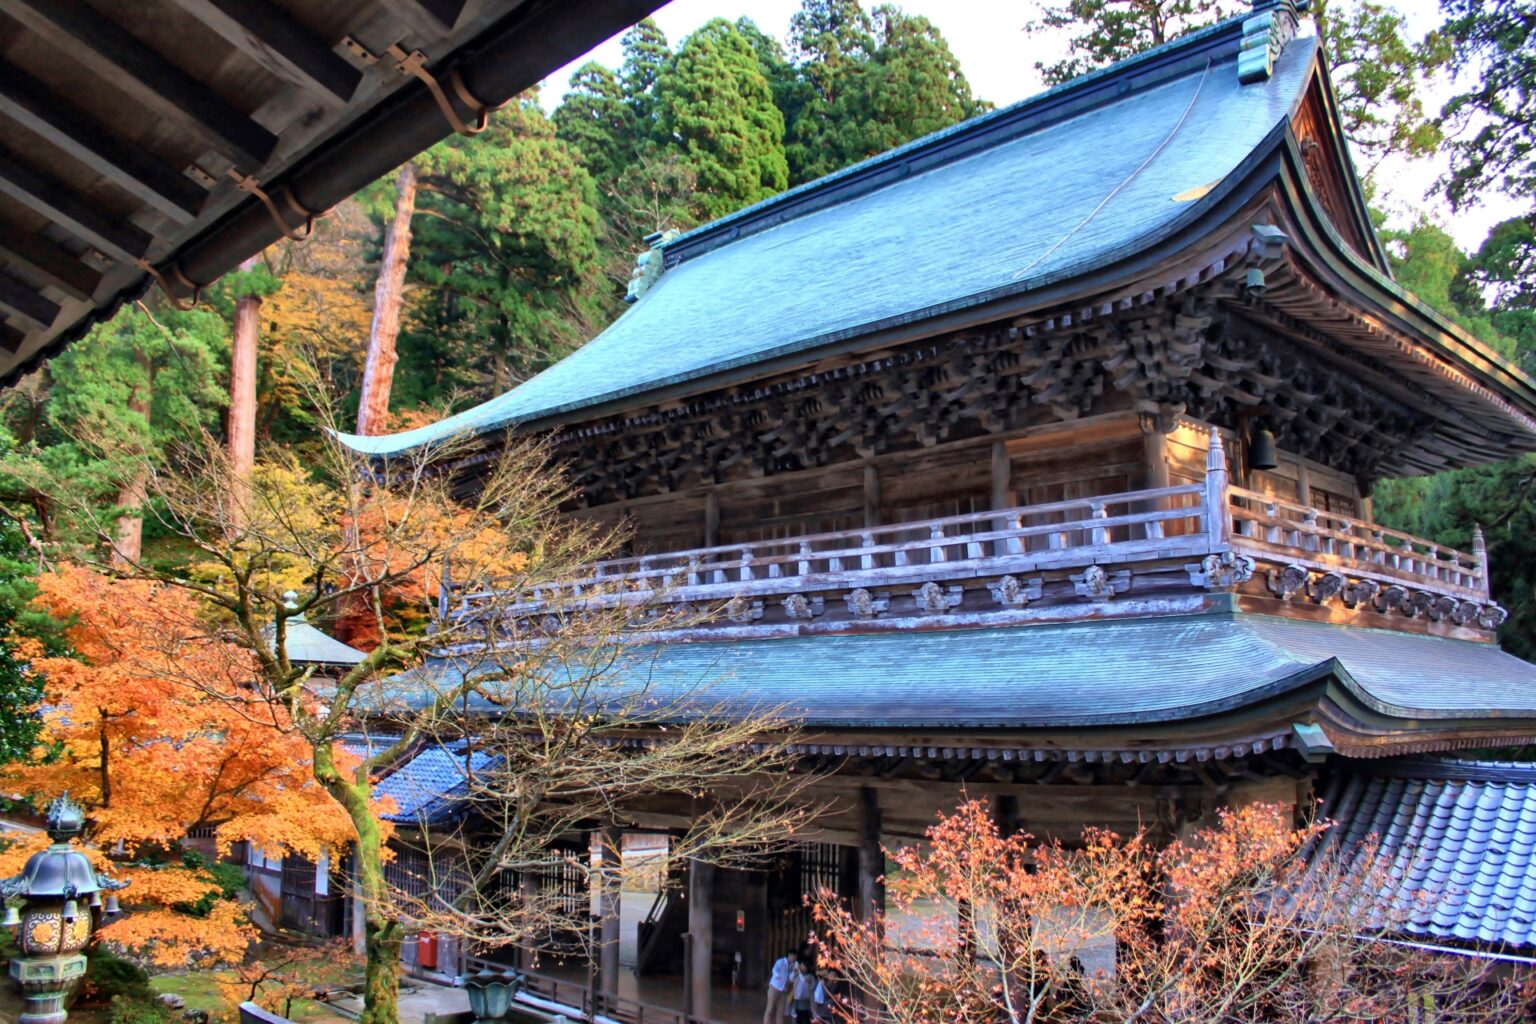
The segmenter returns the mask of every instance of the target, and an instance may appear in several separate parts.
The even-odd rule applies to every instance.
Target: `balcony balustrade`
[[[1429,609],[1429,617],[1488,627],[1490,603],[1485,552],[1465,553],[1359,519],[1230,485],[1220,442],[1215,444],[1202,482],[797,537],[597,561],[582,578],[526,589],[508,601],[508,591],[445,590],[440,611],[450,617],[485,615],[526,619],[574,607],[638,603],[700,607],[780,602],[791,617],[810,618],[808,602],[850,601],[859,592],[861,618],[883,596],[924,599],[959,606],[963,591],[991,591],[997,604],[1017,609],[1040,593],[1040,574],[1074,582],[1079,595],[1094,597],[1093,587],[1114,574],[1191,570],[1186,585],[1204,560],[1239,569],[1243,582],[1262,571],[1280,581],[1270,588],[1284,598],[1297,588],[1316,597],[1344,591],[1352,606],[1367,597],[1385,609]],[[1006,597],[998,591],[1005,580],[1014,581]]]

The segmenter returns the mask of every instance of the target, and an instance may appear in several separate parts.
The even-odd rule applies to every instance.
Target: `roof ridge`
[[[1536,784],[1536,762],[1501,761],[1444,757],[1413,758],[1393,759],[1353,766],[1355,773],[1384,778],[1400,778],[1427,781],[1474,781],[1513,784]]]
[[[871,192],[912,174],[924,172],[1097,108],[1200,69],[1200,58],[1213,62],[1212,51],[1233,43],[1231,52],[1220,57],[1237,61],[1245,24],[1263,4],[1255,7],[1107,66],[1083,74],[1003,107],[951,125],[780,193],[692,229],[660,244],[667,268],[748,235]],[[1145,71],[1140,82],[1111,90],[1105,84]],[[921,158],[920,168],[911,164]]]

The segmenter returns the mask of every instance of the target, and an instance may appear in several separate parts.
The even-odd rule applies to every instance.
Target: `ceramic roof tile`
[[[1323,814],[1338,821],[1336,844],[1351,848],[1369,836],[1378,840],[1372,863],[1359,865],[1363,873],[1410,862],[1421,868],[1399,875],[1395,895],[1411,913],[1410,932],[1429,939],[1466,941],[1501,947],[1536,948],[1536,841],[1525,835],[1536,820],[1536,778],[1531,766],[1448,759],[1381,764],[1330,780],[1323,792]],[[1409,816],[1427,822],[1423,830],[1404,830],[1380,826],[1388,816],[1400,821]]]
[[[455,817],[461,810],[470,788],[469,773],[483,771],[495,764],[497,759],[488,754],[477,751],[467,757],[461,750],[440,746],[431,746],[424,749],[395,771],[378,782],[374,788],[375,796],[388,798],[394,802],[396,809],[381,816],[398,823],[428,826],[440,824]]]
[[[1425,720],[1477,716],[1536,717],[1536,667],[1483,643],[1253,615],[1210,614],[960,630],[709,641],[636,647],[620,657],[612,672],[644,680],[659,694],[684,695],[705,687],[710,700],[734,707],[778,707],[806,725],[836,727],[1012,727],[1119,724],[1174,720],[1241,707],[1300,683],[1338,673],[1361,701],[1378,711]],[[435,693],[474,666],[443,658],[391,679],[387,688],[390,698]],[[1465,833],[1472,811],[1453,807],[1424,826]]]

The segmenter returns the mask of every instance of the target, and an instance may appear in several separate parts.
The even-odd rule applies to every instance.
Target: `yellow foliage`
[[[130,950],[160,967],[174,967],[195,963],[200,966],[238,962],[257,935],[246,919],[243,908],[233,901],[219,900],[205,919],[194,917],[167,909],[141,909],[109,923],[98,933],[101,941],[125,950]]]

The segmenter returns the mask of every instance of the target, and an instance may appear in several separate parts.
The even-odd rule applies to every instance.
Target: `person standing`
[[[772,964],[768,985],[767,1003],[763,1017],[763,1024],[783,1024],[783,1018],[786,1014],[788,994],[798,961],[797,955],[793,952],[787,952]]]
[[[814,972],[803,962],[797,960],[794,968],[791,998],[793,1014],[795,1024],[811,1024],[812,1002],[814,987]]]

